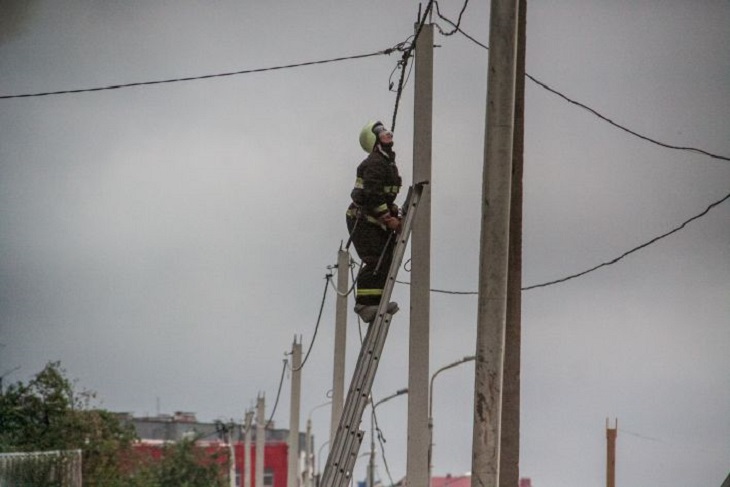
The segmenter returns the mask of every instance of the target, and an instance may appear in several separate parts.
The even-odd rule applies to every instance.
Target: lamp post
[[[371,439],[370,458],[368,468],[368,487],[374,487],[374,471],[375,449],[375,431],[374,427],[375,419],[375,409],[381,404],[389,400],[404,394],[408,393],[408,388],[403,388],[373,404],[371,408]],[[372,402],[372,394],[370,398]]]
[[[319,487],[319,483],[321,475],[320,460],[320,459],[322,455],[322,449],[326,446],[330,444],[329,440],[323,443],[318,450],[317,459],[317,468],[316,481],[315,483],[316,487]]]
[[[354,487],[355,482],[354,477],[355,479],[354,472],[354,468],[352,473],[351,471],[350,481],[349,479],[349,485],[350,487]],[[360,454],[359,454],[357,458],[365,457],[366,456],[371,454],[369,452],[365,452]]]
[[[305,487],[311,487],[314,467],[313,466],[313,447],[311,433],[311,416],[314,411],[332,404],[331,400],[313,407],[308,413],[307,426],[307,431],[305,445],[305,470],[306,472],[304,478]],[[322,446],[326,445],[330,441],[326,441]],[[316,484],[319,483],[317,478]],[[318,470],[317,475],[319,472],[319,465]]]
[[[432,462],[433,440],[433,416],[432,412],[433,406],[433,391],[434,379],[441,373],[447,370],[455,367],[467,362],[475,360],[476,356],[464,356],[462,359],[444,366],[437,370],[431,377],[429,389],[429,399],[428,422],[430,440],[429,442],[428,457],[429,479],[429,487],[430,487],[432,475]]]

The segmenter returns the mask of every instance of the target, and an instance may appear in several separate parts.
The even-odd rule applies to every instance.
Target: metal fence
[[[81,450],[71,450],[67,451],[28,452],[16,453],[0,453],[0,487],[82,487],[82,455]]]

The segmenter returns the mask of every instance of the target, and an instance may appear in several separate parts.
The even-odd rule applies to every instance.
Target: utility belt
[[[372,224],[379,226],[382,230],[387,231],[387,226],[382,222],[375,217],[365,214],[362,208],[354,203],[352,203],[348,209],[346,213],[346,217],[358,220],[364,220]]]

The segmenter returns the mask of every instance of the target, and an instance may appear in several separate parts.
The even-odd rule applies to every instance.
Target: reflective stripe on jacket
[[[365,215],[361,213],[359,208],[354,204],[355,203],[351,204],[346,213],[346,217],[356,219],[359,217],[363,217],[366,221],[372,224],[379,226],[382,230],[387,231],[387,226],[382,222],[376,218],[370,215]]]
[[[356,208],[372,223],[376,222],[381,225],[377,218],[390,211],[390,207],[399,193],[402,182],[395,161],[395,153],[388,153],[381,151],[378,147],[358,166],[355,185],[351,193],[353,204],[350,209]]]

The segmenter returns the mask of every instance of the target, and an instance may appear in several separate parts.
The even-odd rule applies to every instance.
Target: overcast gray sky
[[[313,66],[196,81],[41,97],[0,99],[0,372],[7,381],[27,380],[50,360],[59,360],[81,387],[98,391],[102,407],[141,415],[194,410],[200,419],[241,418],[261,391],[273,406],[285,354],[296,334],[310,345],[328,269],[346,235],[344,216],[356,166],[364,156],[356,139],[368,119],[392,120],[395,98],[387,86],[399,54]],[[612,265],[568,282],[524,292],[521,472],[537,487],[580,487],[605,485],[605,418],[618,418],[618,484],[622,486],[719,486],[730,470],[730,206],[727,200],[682,230]],[[416,2],[170,1],[4,0],[0,2],[0,95],[47,92],[238,71],[371,53],[391,47],[411,35],[419,6]],[[534,77],[634,131],[663,142],[730,157],[730,2],[705,0],[563,0],[528,5],[527,70]],[[529,81],[526,88],[524,281],[525,287],[584,271],[673,229],[730,192],[730,162],[691,152],[662,148],[620,130]],[[432,203],[432,287],[443,290],[476,291],[488,52],[460,34],[436,37]],[[470,469],[473,369],[471,363],[438,376],[434,399],[434,474],[462,474]],[[475,352],[476,296],[432,293],[431,371]],[[329,410],[321,407],[331,383],[334,294],[329,291],[321,326],[303,376],[303,421],[311,412],[318,448],[328,436]],[[381,398],[407,385],[408,311],[404,305],[394,321],[373,392]],[[383,404],[380,419],[390,471],[395,480],[405,475],[406,399]],[[412,182],[412,77],[402,97],[395,132],[399,164],[406,183]],[[485,44],[488,40],[489,1],[470,1],[461,24],[464,31]],[[354,315],[349,316],[348,379],[359,347]],[[289,382],[287,375],[274,421],[288,427]],[[441,1],[441,12],[455,21],[463,2]],[[408,286],[398,285],[394,298],[408,304]],[[388,481],[380,457],[376,476]],[[355,473],[364,479],[364,460]]]

